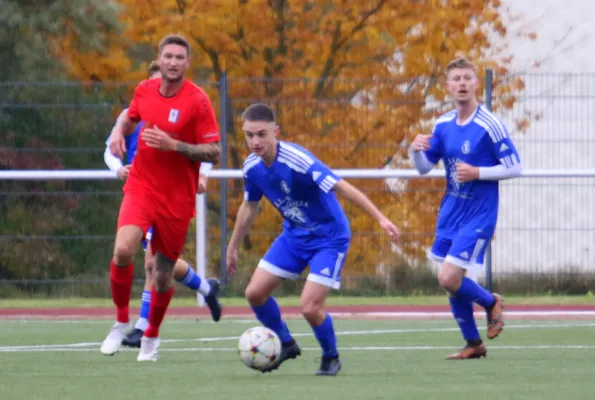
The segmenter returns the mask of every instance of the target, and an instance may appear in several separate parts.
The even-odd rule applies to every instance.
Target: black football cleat
[[[341,362],[339,357],[322,357],[320,367],[315,375],[322,376],[336,376],[341,368]]]
[[[261,370],[262,373],[271,372],[274,370],[278,369],[281,364],[285,361],[289,359],[294,359],[301,355],[301,350],[299,346],[295,340],[290,341],[292,342],[282,343],[282,347],[280,355],[278,359],[272,364],[265,368]]]
[[[210,284],[211,289],[209,293],[205,298],[205,302],[210,310],[212,318],[216,323],[220,320],[222,313],[222,307],[219,301],[219,296],[220,284],[218,280],[214,279],[208,279],[208,283]]]
[[[140,329],[136,328],[135,328],[127,335],[125,337],[122,341],[122,345],[127,347],[140,348],[141,346],[141,339],[144,335],[144,331]]]

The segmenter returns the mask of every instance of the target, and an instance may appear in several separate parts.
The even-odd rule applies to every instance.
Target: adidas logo
[[[325,268],[319,272],[323,275],[330,276],[330,272],[329,268]]]
[[[468,251],[467,253],[466,251],[459,254],[459,256],[463,258],[468,259],[469,257]]]
[[[499,150],[501,152],[503,152],[509,149],[509,147],[505,144],[507,143],[502,143],[502,144]]]
[[[321,174],[322,173],[318,171],[314,171],[313,173],[312,171],[312,177],[314,181],[317,181]]]

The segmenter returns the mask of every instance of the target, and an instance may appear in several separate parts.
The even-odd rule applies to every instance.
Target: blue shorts
[[[462,233],[451,239],[437,236],[432,246],[430,257],[434,260],[440,262],[447,262],[458,266],[465,269],[472,268],[483,265],[485,252],[490,239],[489,237],[482,236],[472,233]]]
[[[145,237],[141,242],[144,250],[146,251],[148,243],[149,242],[151,241],[153,231],[153,227],[151,225],[147,231]]]
[[[309,241],[307,246],[300,246],[299,240],[287,238],[286,234],[282,234],[275,239],[265,256],[259,261],[258,267],[266,270],[276,276],[286,279],[297,279],[308,265],[311,269],[306,279],[334,289],[340,289],[340,274],[345,261],[345,257],[349,246],[349,239],[342,239],[335,241],[321,241],[320,246],[314,246]]]

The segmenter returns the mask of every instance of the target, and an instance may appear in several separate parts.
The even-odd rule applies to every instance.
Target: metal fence
[[[406,158],[407,138],[426,128],[437,113],[448,110],[448,104],[401,95],[394,98],[385,95],[401,83],[349,80],[332,82],[305,80],[228,79],[224,76],[220,82],[198,82],[209,94],[219,114],[226,149],[221,168],[238,168],[247,154],[241,130],[240,113],[249,103],[264,101],[276,109],[282,129],[282,138],[304,145],[333,168],[410,168]],[[54,181],[50,182],[0,181],[0,297],[40,294],[55,296],[102,296],[108,293],[108,270],[121,192],[120,181]],[[499,224],[493,243],[491,260],[494,286],[499,290],[521,293],[536,292],[583,293],[593,288],[595,228],[594,201],[595,178],[538,179],[534,178],[502,182]],[[10,83],[0,83],[0,169],[103,169],[103,146],[117,113],[129,100],[134,84]],[[546,75],[529,74],[496,78],[494,87],[483,100],[494,105],[509,129],[526,169],[576,169],[592,167],[595,156],[595,132],[593,114],[595,98],[595,75],[573,74]],[[436,266],[428,262],[425,253],[432,240],[436,210],[445,184],[440,180],[353,180],[405,230],[403,249],[395,252],[370,218],[345,204],[355,234],[344,273],[344,291],[358,293],[440,293],[434,278]],[[222,256],[242,194],[241,180],[214,180],[209,183],[208,206],[208,266],[210,275],[219,275],[224,267]],[[280,229],[278,215],[266,205],[246,243],[241,256],[246,273],[228,283],[227,293],[239,293],[257,261]],[[195,230],[189,230],[187,258],[194,263]],[[517,78],[524,82],[524,90],[504,91],[503,87]],[[142,254],[136,260],[136,277],[142,277]],[[293,292],[300,282],[284,284],[286,292]]]

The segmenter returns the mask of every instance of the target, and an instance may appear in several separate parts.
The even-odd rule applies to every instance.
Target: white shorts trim
[[[452,264],[457,266],[466,270],[469,269],[479,268],[483,267],[483,264],[479,264],[460,259],[450,255],[447,255],[445,259],[444,258],[444,262]]]
[[[470,259],[470,263],[475,264],[477,264],[477,259],[479,255],[479,254],[483,249],[484,245],[486,244],[486,240],[484,239],[478,239],[478,240],[472,254]]]
[[[307,280],[310,281],[329,287],[333,289],[340,289],[341,283],[338,281],[332,278],[325,277],[318,275],[310,273],[307,277]]]
[[[438,256],[431,252],[430,252],[428,256],[431,260],[442,263],[443,261],[444,263],[445,258],[443,257]]]
[[[258,264],[257,268],[262,268],[267,271],[276,276],[281,278],[294,280],[299,278],[300,275],[298,274],[286,271],[274,265],[263,259],[261,259]]]

